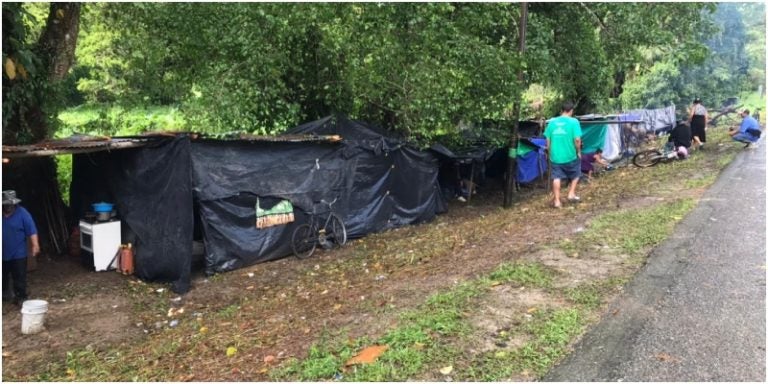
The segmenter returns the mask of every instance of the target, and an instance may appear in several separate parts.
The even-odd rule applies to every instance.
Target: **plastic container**
[[[34,334],[38,333],[44,329],[44,319],[48,309],[48,302],[44,300],[27,300],[23,302],[21,312],[22,316],[21,329],[22,334]]]
[[[118,266],[118,271],[125,275],[132,275],[134,271],[134,257],[131,242],[126,245],[121,245]]]
[[[108,203],[104,202],[102,202],[98,203],[92,204],[93,211],[97,213],[104,212],[111,212],[113,209],[113,204]]]

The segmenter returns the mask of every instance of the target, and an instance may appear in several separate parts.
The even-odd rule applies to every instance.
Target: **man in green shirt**
[[[547,125],[544,134],[547,140],[547,148],[551,166],[551,174],[554,197],[553,205],[556,209],[561,207],[560,194],[561,179],[570,179],[568,191],[568,201],[574,203],[581,200],[576,194],[576,189],[581,173],[581,139],[582,133],[579,121],[572,117],[574,106],[572,102],[568,101],[562,105],[561,116],[551,119]]]

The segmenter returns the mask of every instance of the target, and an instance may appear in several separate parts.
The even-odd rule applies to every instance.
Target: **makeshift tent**
[[[320,200],[339,199],[332,209],[345,221],[349,237],[359,237],[366,234],[430,220],[445,209],[437,181],[439,163],[433,154],[412,148],[400,139],[387,136],[369,125],[340,117],[330,117],[295,128],[286,133],[286,138],[301,134],[309,138],[325,135],[340,135],[341,142],[317,140],[193,140],[187,136],[164,140],[148,147],[110,152],[74,155],[71,205],[76,216],[82,218],[91,203],[99,201],[114,202],[124,225],[123,241],[133,241],[136,251],[136,275],[145,280],[173,281],[174,292],[186,292],[189,288],[193,235],[196,221],[200,222],[205,249],[205,268],[207,273],[224,272],[259,262],[276,259],[290,254],[290,237],[295,226],[305,222]],[[279,204],[282,210],[277,214],[290,215],[284,207],[293,207],[294,223],[277,220],[277,225],[258,228],[259,214],[272,209]]]
[[[122,242],[134,244],[135,254],[135,274],[140,278],[151,281],[171,281],[173,290],[180,293],[189,291],[193,234],[192,183],[189,156],[191,143],[186,136],[162,141],[141,148],[73,155],[72,180],[70,192],[71,200],[70,204],[74,217],[82,218],[95,202],[113,202],[122,221]]]
[[[430,149],[439,156],[441,162],[440,183],[446,197],[451,198],[455,193],[460,179],[466,179],[481,185],[489,178],[496,178],[503,177],[507,169],[507,163],[508,149],[495,147],[489,142],[478,136],[478,132],[469,130],[463,133],[463,140],[472,143],[466,147],[452,150],[439,143],[431,145]],[[541,134],[541,123],[537,121],[520,121],[518,127],[518,136],[526,138],[532,138]],[[480,124],[479,133],[490,127],[494,128],[496,134],[510,131],[512,122],[501,120],[485,120]],[[527,165],[533,157],[529,154],[521,170],[518,156],[518,175],[525,174],[526,178],[531,171]],[[522,149],[523,153],[527,153],[530,149]],[[518,145],[518,155],[522,147]],[[530,145],[535,145],[528,141]]]

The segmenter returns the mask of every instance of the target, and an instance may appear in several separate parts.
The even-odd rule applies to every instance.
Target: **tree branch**
[[[601,27],[602,29],[607,31],[609,29],[605,24],[601,18],[583,2],[578,3],[596,20]]]

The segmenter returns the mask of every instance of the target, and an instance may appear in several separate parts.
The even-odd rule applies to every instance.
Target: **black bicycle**
[[[347,234],[345,226],[341,218],[333,212],[332,206],[338,199],[338,197],[329,203],[324,200],[319,201],[327,207],[327,211],[317,213],[314,206],[308,223],[300,225],[293,231],[291,244],[293,252],[296,257],[300,259],[304,259],[310,257],[314,252],[318,245],[326,249],[343,246],[347,240]],[[321,216],[325,216],[324,221]]]

